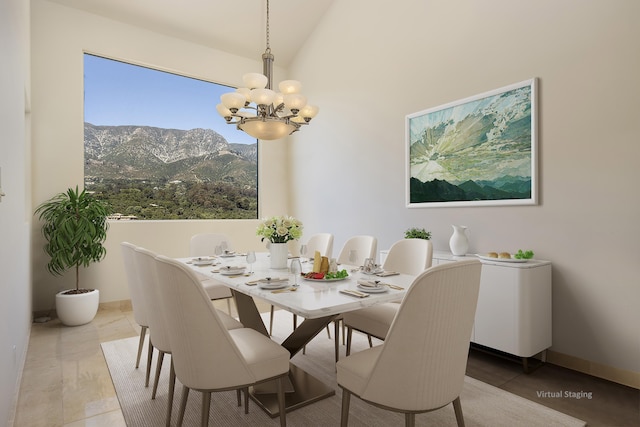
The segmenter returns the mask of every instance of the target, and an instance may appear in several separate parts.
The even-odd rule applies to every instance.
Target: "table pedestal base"
[[[325,398],[335,395],[335,390],[292,363],[290,363],[289,382],[285,390],[285,407],[288,412]],[[332,315],[326,317],[311,319],[306,319],[280,344],[289,351],[292,357],[296,354],[333,320],[338,316]],[[240,320],[245,327],[252,328],[265,335],[269,336],[266,328],[251,296],[231,290],[235,298]],[[250,396],[253,401],[272,417],[279,417],[279,412],[275,382],[269,382],[250,388]]]
[[[293,387],[294,391],[285,393],[285,411],[289,412],[325,398],[335,395],[335,390],[314,377],[292,363],[290,364],[289,379]],[[275,391],[275,382],[271,382],[255,387],[250,388],[250,398],[270,416],[274,418],[279,416],[279,410],[277,398]]]

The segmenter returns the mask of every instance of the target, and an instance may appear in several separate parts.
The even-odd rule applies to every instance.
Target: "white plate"
[[[380,293],[388,291],[388,287],[386,286],[373,287],[369,286],[363,286],[358,284],[357,287],[359,291],[370,293]]]
[[[229,253],[223,253],[219,255],[218,256],[222,258],[226,258],[235,257],[237,254],[235,252],[231,252]]]
[[[220,270],[220,274],[225,275],[232,275],[243,274],[245,270],[245,268],[230,268],[232,269],[221,268]]]
[[[284,288],[289,286],[288,280],[283,280],[285,281],[267,282],[262,282],[258,283],[258,287],[261,289],[271,290]]]
[[[196,266],[203,266],[210,265],[214,263],[214,259],[212,258],[208,258],[202,257],[200,258],[196,258],[192,259],[191,263]]]
[[[367,273],[366,271],[362,270],[363,273],[369,275],[376,275],[384,272],[384,269],[380,268],[379,268]]]
[[[528,259],[505,258],[495,258],[476,254],[477,257],[483,260],[492,261],[502,262],[513,263],[523,263],[528,261]]]

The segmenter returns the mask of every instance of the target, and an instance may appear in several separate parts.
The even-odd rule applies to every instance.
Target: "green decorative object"
[[[108,227],[107,218],[111,211],[107,204],[95,198],[84,190],[80,192],[76,186],[75,190],[70,188],[64,193],[60,193],[39,205],[35,212],[44,223],[42,227],[42,232],[47,241],[43,248],[50,258],[46,268],[54,275],[61,275],[70,268],[75,268],[76,274],[76,284],[75,289],[66,293],[82,293],[87,291],[80,288],[79,279],[79,267],[87,267],[93,262],[98,262],[106,256],[106,248],[102,245],[106,239]]]
[[[413,227],[405,231],[405,238],[409,239],[410,238],[417,238],[421,239],[430,240],[431,238],[431,232],[426,231],[424,228],[417,228]]]

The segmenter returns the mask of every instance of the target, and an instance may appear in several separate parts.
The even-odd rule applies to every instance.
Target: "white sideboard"
[[[524,367],[527,371],[527,358],[544,351],[552,345],[552,298],[551,265],[550,261],[532,260],[520,263],[481,260],[483,264],[481,278],[480,291],[471,342],[523,358]],[[447,252],[433,251],[433,265],[476,257],[472,255],[459,257]],[[388,251],[380,251],[380,258],[383,263]]]

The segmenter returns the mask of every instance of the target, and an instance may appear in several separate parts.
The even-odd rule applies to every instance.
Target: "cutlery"
[[[297,290],[297,287],[290,287],[290,288],[274,290],[271,291],[271,293],[280,293],[289,292],[293,292]]]
[[[362,293],[358,291],[347,289],[342,289],[344,290],[340,290],[340,292],[349,295],[354,296],[360,298],[369,297],[369,294]]]
[[[243,273],[245,274],[231,275],[230,275],[226,277],[233,278],[244,277],[248,277],[252,274],[250,273]]]

